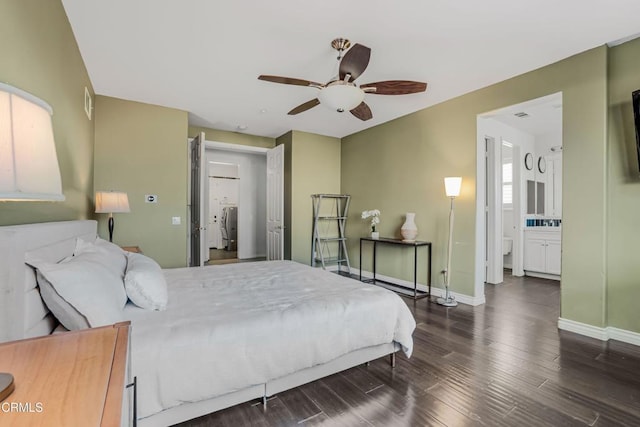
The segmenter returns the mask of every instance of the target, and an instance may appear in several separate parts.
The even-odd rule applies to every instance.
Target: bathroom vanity
[[[526,275],[547,278],[556,280],[560,280],[561,270],[561,226],[533,226],[524,228],[524,269]]]
[[[560,281],[561,269],[561,263],[562,183],[562,152],[552,148],[553,153],[539,157],[534,175],[526,182],[526,211],[524,233],[523,258],[524,271],[526,275],[541,277]]]

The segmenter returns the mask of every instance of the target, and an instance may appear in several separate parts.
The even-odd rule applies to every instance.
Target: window
[[[513,164],[509,158],[508,163],[503,163],[502,168],[502,179],[503,183],[502,198],[503,207],[511,208],[513,203],[513,185],[512,170]]]

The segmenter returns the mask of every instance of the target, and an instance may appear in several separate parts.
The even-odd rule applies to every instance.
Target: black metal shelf
[[[346,271],[350,274],[350,265],[346,245],[346,240],[345,229],[350,199],[350,195],[324,194],[312,194],[313,216],[313,224],[311,250],[311,266],[321,265],[324,269],[327,264],[337,264],[340,272],[343,265],[346,266]],[[334,226],[331,221],[336,221]]]

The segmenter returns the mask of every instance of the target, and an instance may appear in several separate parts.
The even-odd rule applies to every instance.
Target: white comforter
[[[412,350],[412,333],[416,324],[405,303],[395,293],[290,261],[274,261],[164,270],[169,286],[169,302],[167,310],[162,312],[147,311],[128,305],[125,309],[125,316],[132,321],[132,370],[138,379],[139,417],[143,418],[185,402],[199,401],[269,381],[305,368],[324,363],[357,349],[397,341],[409,357]]]

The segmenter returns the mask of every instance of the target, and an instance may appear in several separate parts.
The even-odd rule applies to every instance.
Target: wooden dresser
[[[15,391],[0,403],[0,426],[119,426],[128,424],[128,420],[124,420],[123,401],[128,372],[129,322],[123,322],[116,325],[63,333],[37,338],[4,343],[0,344],[0,371],[14,375]]]

